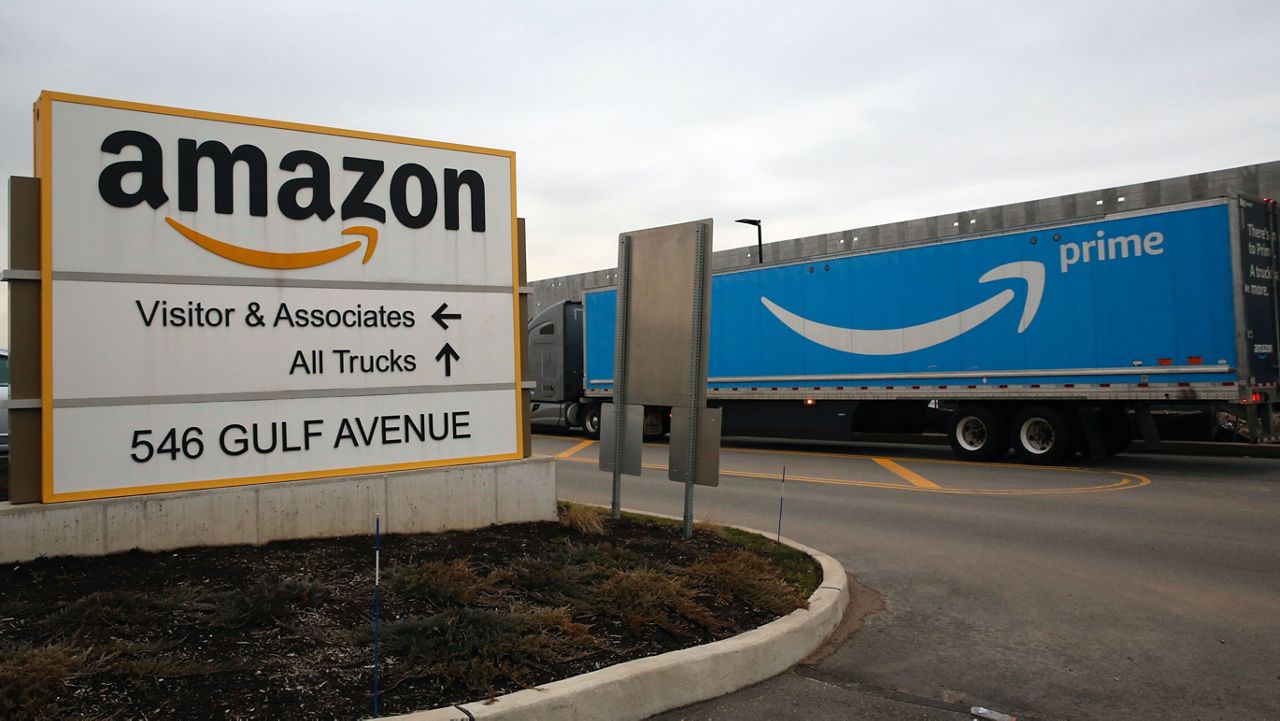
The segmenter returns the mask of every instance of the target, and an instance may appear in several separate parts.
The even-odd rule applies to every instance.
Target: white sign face
[[[522,458],[517,258],[514,198],[514,153],[49,93],[37,105],[37,165],[42,187],[43,373],[45,502]]]

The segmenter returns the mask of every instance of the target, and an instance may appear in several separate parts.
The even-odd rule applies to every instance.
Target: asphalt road
[[[1129,455],[1086,466],[1056,469],[952,462],[945,448],[916,446],[737,446],[722,448],[720,487],[696,489],[695,518],[776,530],[785,467],[784,535],[832,554],[867,588],[857,593],[855,616],[869,614],[864,625],[822,658],[730,696],[663,715],[660,719],[966,719],[969,706],[980,705],[1032,719],[1280,719],[1280,460]],[[596,469],[597,448],[574,436],[537,436],[535,453],[559,456],[559,497],[608,505],[612,477]],[[666,445],[645,445],[643,477],[624,477],[623,507],[680,515],[683,487],[666,479]]]

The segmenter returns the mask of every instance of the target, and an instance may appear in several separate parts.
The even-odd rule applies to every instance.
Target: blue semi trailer
[[[1273,403],[1277,400],[1276,207],[1269,199],[1232,197],[1096,217],[1081,221],[730,270],[713,274],[708,399],[723,409],[723,435],[841,439],[857,432],[921,432],[942,408],[948,442],[960,459],[987,460],[1012,451],[1025,462],[1056,463],[1075,450],[1097,457],[1123,450],[1151,407],[1215,404],[1250,422],[1254,442],[1274,440]],[[592,436],[599,431],[599,404],[608,401],[612,387],[616,291],[603,287],[547,309],[530,323],[531,364],[538,388],[534,393],[534,422],[583,427]],[[646,434],[663,434],[669,408],[646,408]]]

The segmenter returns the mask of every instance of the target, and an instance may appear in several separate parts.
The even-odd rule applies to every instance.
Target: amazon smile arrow
[[[255,267],[278,270],[287,270],[313,267],[326,264],[345,257],[361,246],[361,241],[353,241],[340,246],[324,250],[289,253],[264,251],[241,247],[212,238],[184,225],[170,217],[165,217],[166,222],[177,231],[193,243],[214,254],[234,262]],[[376,249],[379,230],[370,226],[353,226],[342,231],[342,235],[364,235],[367,242],[362,264],[368,263]]]
[[[787,327],[810,341],[831,349],[858,355],[893,355],[909,353],[938,345],[962,335],[988,320],[1017,297],[1013,290],[1005,289],[990,298],[962,311],[927,323],[895,329],[868,330],[827,325],[797,315],[762,296],[761,303]],[[1043,295],[1045,276],[1043,263],[1031,261],[1020,261],[1002,265],[992,269],[979,278],[980,284],[996,280],[1021,279],[1027,283],[1027,295],[1017,333],[1023,333],[1035,318]]]

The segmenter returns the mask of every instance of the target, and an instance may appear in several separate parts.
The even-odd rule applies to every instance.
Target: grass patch
[[[657,526],[681,529],[683,526],[683,519],[654,516],[631,512],[621,512],[621,519]]]
[[[559,506],[559,520],[562,525],[584,535],[597,536],[605,535],[606,531],[601,512],[583,505],[569,503]]]
[[[798,549],[784,545],[761,535],[725,526],[719,535],[726,540],[742,548],[767,554],[781,570],[786,581],[795,587],[803,598],[807,598],[818,588],[822,580],[821,566],[809,555]]]
[[[763,535],[716,523],[709,515],[699,523],[695,523],[695,531],[714,535],[740,547],[767,555],[778,565],[788,583],[794,586],[805,599],[821,585],[822,575],[821,566],[811,557],[802,551],[780,543]],[[663,527],[683,528],[683,521],[678,519],[650,516],[637,513],[623,512],[622,519]]]

